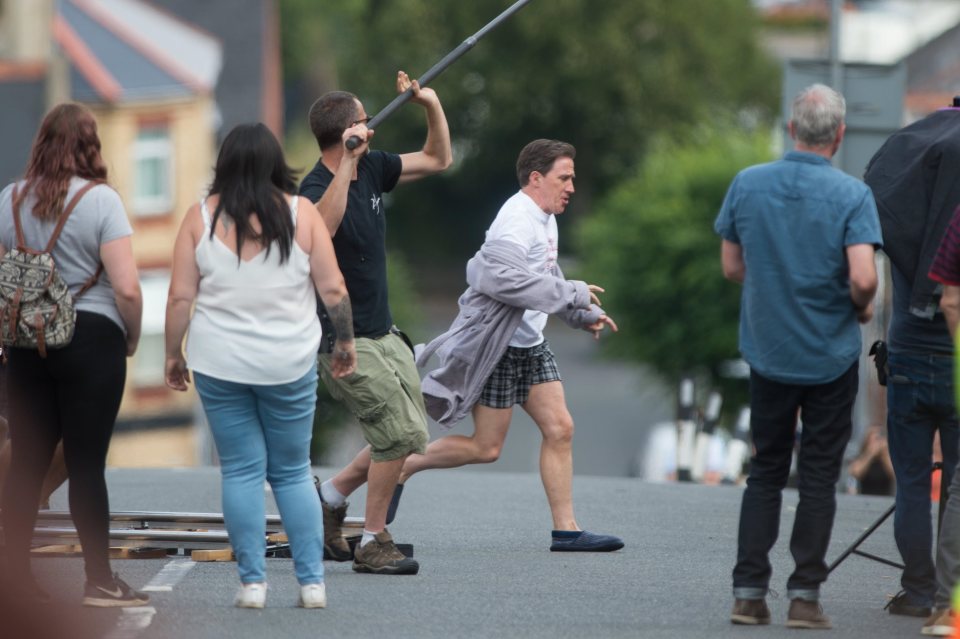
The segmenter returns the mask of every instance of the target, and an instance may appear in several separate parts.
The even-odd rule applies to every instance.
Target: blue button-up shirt
[[[835,380],[855,362],[861,353],[861,337],[855,310],[850,297],[849,272],[845,247],[857,244],[883,245],[875,200],[866,184],[832,167],[827,159],[812,153],[790,151],[779,161],[750,167],[739,173],[731,184],[715,224],[715,230],[723,239],[741,245],[746,272],[742,293],[739,337],[741,354],[755,372],[773,381],[795,384],[819,384]]]

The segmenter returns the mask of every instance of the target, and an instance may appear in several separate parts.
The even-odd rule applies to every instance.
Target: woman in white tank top
[[[322,510],[311,476],[309,452],[316,399],[316,355],[322,334],[315,308],[318,292],[337,328],[336,373],[339,378],[353,373],[356,364],[350,303],[328,231],[310,201],[296,196],[296,184],[275,137],[263,124],[236,126],[221,146],[209,195],[187,211],[175,244],[173,269],[166,313],[166,384],[184,392],[193,377],[221,460],[223,510],[242,585],[235,602],[238,607],[263,608],[265,601],[265,531],[264,480],[269,481],[292,548],[296,576],[301,587],[299,605],[310,608],[325,607]]]

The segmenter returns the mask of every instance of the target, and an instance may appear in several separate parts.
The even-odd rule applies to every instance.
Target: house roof
[[[114,103],[184,97],[213,91],[222,62],[221,44],[216,38],[171,16],[139,0],[58,0],[53,35],[70,62],[73,98],[81,101]]]
[[[240,123],[262,121],[271,126],[271,110],[281,108],[282,102],[279,86],[279,61],[272,58],[279,56],[279,45],[276,39],[276,8],[274,0],[150,0],[153,4],[216,35],[222,43],[224,54],[223,68],[216,86],[216,99],[222,118],[221,135]],[[223,17],[229,13],[229,20]]]

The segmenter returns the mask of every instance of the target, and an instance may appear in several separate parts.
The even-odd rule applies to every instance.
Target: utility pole
[[[843,83],[843,64],[840,53],[840,28],[843,0],[831,0],[830,31],[830,43],[829,60],[831,83],[832,88],[843,95],[844,90]],[[843,166],[843,145],[841,145],[832,159],[833,166]]]

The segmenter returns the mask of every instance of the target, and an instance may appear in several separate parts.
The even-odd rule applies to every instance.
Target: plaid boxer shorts
[[[547,342],[527,348],[508,346],[506,351],[489,377],[478,401],[482,405],[494,408],[509,408],[516,404],[523,404],[527,401],[531,385],[555,381],[562,381],[555,357]]]

